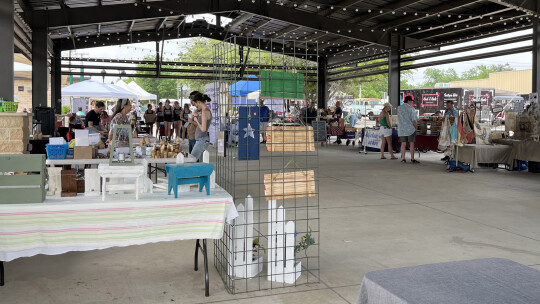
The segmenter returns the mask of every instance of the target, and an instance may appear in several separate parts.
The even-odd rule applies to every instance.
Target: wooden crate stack
[[[0,155],[0,174],[14,171],[14,175],[0,175],[0,202],[5,204],[22,203],[42,203],[45,199],[45,155],[41,154],[27,155]]]

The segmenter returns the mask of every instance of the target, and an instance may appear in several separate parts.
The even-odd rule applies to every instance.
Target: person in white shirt
[[[109,101],[109,105],[107,109],[107,110],[109,117],[113,117],[111,116],[113,115],[115,106],[114,101]]]

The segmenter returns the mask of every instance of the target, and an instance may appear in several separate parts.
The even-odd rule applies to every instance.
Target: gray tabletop
[[[536,304],[540,303],[540,271],[506,259],[489,258],[474,260],[442,263],[384,270],[370,272],[366,274],[362,283],[358,303],[365,304],[399,303],[424,304],[428,303],[445,304],[481,303],[490,304]]]

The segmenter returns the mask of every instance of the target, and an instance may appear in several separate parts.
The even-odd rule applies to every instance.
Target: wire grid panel
[[[305,122],[305,109],[317,100],[317,46],[304,42],[263,39],[234,36],[214,46],[214,83],[219,94],[221,148],[217,148],[216,165],[216,182],[234,197],[240,216],[232,225],[227,225],[222,238],[214,242],[214,264],[228,291],[232,294],[279,288],[288,288],[300,285],[319,282],[319,248],[320,242],[318,168],[318,152],[314,146],[313,128]]]

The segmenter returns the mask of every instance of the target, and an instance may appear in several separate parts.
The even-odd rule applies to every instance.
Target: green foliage
[[[452,68],[445,69],[429,68],[424,71],[424,82],[419,86],[427,88],[432,87],[437,83],[446,83],[454,81],[466,80],[483,79],[489,78],[490,73],[506,71],[510,71],[515,70],[508,63],[504,64],[483,65],[485,64],[476,65],[468,70],[464,72],[460,75]]]
[[[310,226],[309,228],[309,232],[302,236],[299,243],[295,246],[295,254],[300,252],[302,250],[307,250],[310,246],[315,244],[315,240],[313,236],[312,235],[312,230]],[[295,236],[297,236],[299,232],[295,232]]]
[[[150,93],[156,94],[158,99],[167,98],[171,98],[175,99],[177,95],[177,80],[173,79],[165,78],[149,78],[138,77],[134,78],[129,78],[125,79],[126,84],[127,83],[134,81],[145,90]],[[157,57],[153,56],[146,56],[143,60],[151,61],[155,61]],[[153,74],[153,72],[145,71],[137,71],[137,74]],[[155,66],[150,65],[138,65],[138,67],[145,67],[147,68]]]
[[[511,65],[507,63],[503,64],[485,65],[483,64],[474,66],[474,67],[462,73],[461,78],[463,80],[484,79],[489,78],[489,74],[496,72],[511,71],[515,69],[510,66]]]
[[[447,83],[453,81],[460,80],[458,73],[453,68],[443,69],[431,68],[427,68],[424,72],[424,82],[421,86],[427,88],[434,87],[436,83]]]
[[[259,252],[262,250],[266,255],[266,248],[260,244],[260,242],[259,238],[255,238],[253,241],[253,246],[252,246],[254,251]]]
[[[62,106],[62,114],[68,114],[70,112],[71,108],[70,106]]]

